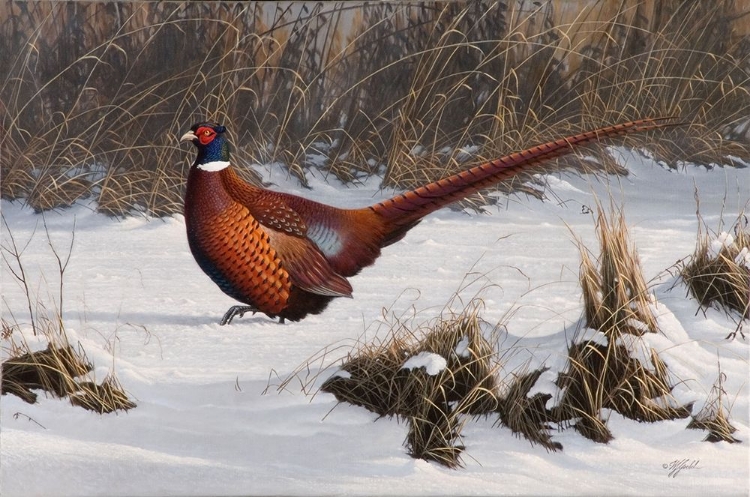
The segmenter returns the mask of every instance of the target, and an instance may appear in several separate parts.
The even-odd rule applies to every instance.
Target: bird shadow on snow
[[[154,310],[152,311],[88,311],[84,314],[79,315],[82,322],[91,321],[106,323],[125,323],[135,326],[142,326],[149,327],[157,325],[169,325],[190,327],[212,325],[219,327],[222,314],[218,313],[192,314],[186,314],[164,310]],[[251,325],[275,322],[260,314],[254,316],[249,313],[242,317],[236,317],[230,324],[221,327],[230,330],[240,325]]]

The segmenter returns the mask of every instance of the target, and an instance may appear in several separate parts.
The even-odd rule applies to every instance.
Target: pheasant
[[[564,155],[585,144],[602,139],[667,126],[663,119],[642,119],[585,132],[539,145],[477,166],[370,206],[357,209],[341,209],[289,194],[266,190],[244,182],[230,165],[229,145],[225,136],[226,127],[212,122],[196,123],[179,141],[191,141],[197,148],[198,154],[189,172],[184,205],[184,211],[189,247],[198,265],[224,293],[243,304],[232,306],[219,322],[223,325],[248,312],[261,312],[280,321],[299,321],[309,314],[320,314],[334,297],[352,297],[352,287],[347,279],[375,262],[383,248],[398,241],[426,215],[446,205],[515,175],[547,160]]]

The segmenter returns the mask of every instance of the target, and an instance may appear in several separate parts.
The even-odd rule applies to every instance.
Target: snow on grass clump
[[[411,370],[423,368],[429,376],[434,376],[445,370],[447,363],[446,359],[441,355],[429,352],[423,351],[411,357],[403,364],[402,369],[407,369]]]
[[[723,231],[714,237],[699,231],[695,251],[682,265],[680,273],[691,294],[704,309],[715,306],[729,313],[736,313],[738,317],[736,330],[727,336],[734,337],[739,332],[743,337],[742,328],[744,322],[750,319],[750,233],[745,215],[740,215],[733,228],[734,234]]]

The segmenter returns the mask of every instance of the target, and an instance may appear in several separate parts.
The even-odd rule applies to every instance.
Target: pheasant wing
[[[274,249],[289,252],[288,260],[283,258],[287,271],[297,272],[295,283],[302,288],[301,282],[308,281],[308,291],[325,295],[330,293],[321,293],[327,285],[320,285],[321,281],[344,280],[331,284],[336,290],[335,295],[350,295],[351,287],[344,277],[357,274],[361,268],[371,264],[380,253],[380,242],[383,230],[369,209],[344,210],[289,194],[254,188],[241,181],[231,169],[226,169],[225,188],[236,201],[246,207],[252,215],[275,240]],[[283,238],[280,234],[286,235],[290,238]]]
[[[265,229],[270,237],[271,244],[282,262],[282,266],[288,273],[293,284],[301,289],[316,294],[333,297],[351,297],[352,288],[348,280],[334,271],[318,248],[308,239],[293,235],[273,229]]]
[[[283,267],[289,274],[293,284],[302,289],[315,294],[334,297],[351,297],[352,287],[346,279],[334,271],[318,246],[308,236],[308,226],[298,212],[286,203],[286,195],[266,191],[263,197],[243,202],[255,219],[260,223],[271,238],[271,244],[282,262]]]

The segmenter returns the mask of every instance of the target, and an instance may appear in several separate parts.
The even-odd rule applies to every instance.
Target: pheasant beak
[[[187,132],[180,138],[180,142],[190,141],[191,142],[197,139],[197,137],[192,130],[191,130]]]

